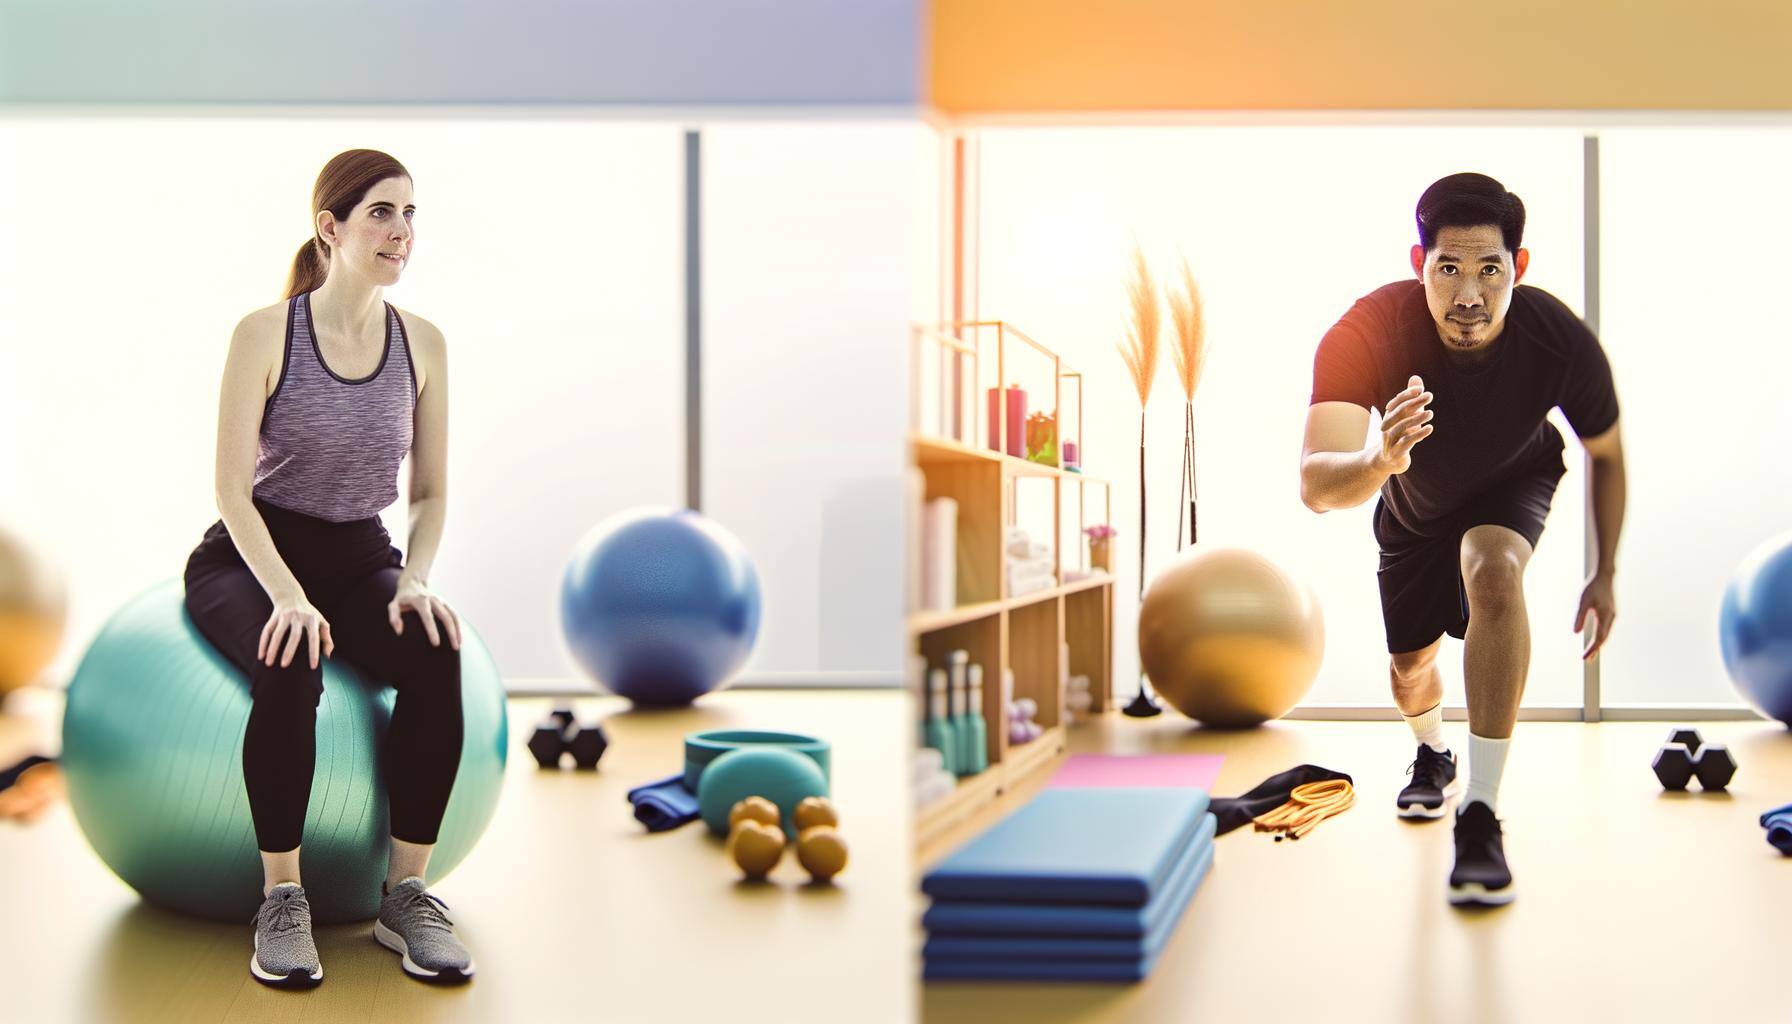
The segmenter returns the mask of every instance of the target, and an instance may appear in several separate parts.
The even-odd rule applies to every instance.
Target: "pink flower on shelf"
[[[1083,532],[1092,540],[1102,540],[1109,539],[1117,534],[1117,530],[1109,524],[1098,524],[1085,527]]]

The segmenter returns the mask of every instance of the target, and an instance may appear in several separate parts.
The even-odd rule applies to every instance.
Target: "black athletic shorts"
[[[1477,525],[1504,526],[1522,535],[1535,550],[1543,531],[1544,522],[1565,467],[1559,451],[1540,460],[1524,473],[1490,487],[1448,520],[1417,534],[1399,524],[1378,497],[1374,518],[1374,533],[1380,548],[1378,580],[1389,653],[1420,651],[1446,633],[1459,639],[1465,636],[1469,612],[1461,568],[1462,535]]]

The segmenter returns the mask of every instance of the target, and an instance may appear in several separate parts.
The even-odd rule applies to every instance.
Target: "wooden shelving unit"
[[[957,502],[956,606],[912,612],[907,618],[908,649],[924,655],[930,667],[944,667],[951,651],[963,649],[984,671],[983,713],[988,724],[987,770],[961,779],[952,795],[920,809],[916,819],[916,844],[922,845],[1029,777],[1055,764],[1065,747],[1066,725],[1059,645],[1069,644],[1069,674],[1090,676],[1094,714],[1107,710],[1112,672],[1113,577],[1104,572],[1064,584],[1066,569],[1090,571],[1090,551],[1081,527],[1111,521],[1111,484],[1062,465],[1062,436],[1053,437],[1056,461],[1038,461],[1007,453],[1006,423],[986,424],[983,360],[993,336],[996,387],[1007,379],[1008,344],[1023,343],[1039,354],[1053,376],[1053,426],[1062,431],[1066,383],[1075,380],[1077,424],[1081,422],[1081,377],[1053,353],[1004,322],[982,322],[916,330],[915,391],[922,390],[922,346],[938,345],[942,381],[947,378],[945,361],[953,361],[957,415],[940,415],[941,422],[956,421],[964,438],[925,432],[918,398],[911,421],[910,457],[925,479],[925,500],[948,496]],[[1050,541],[1058,585],[1015,596],[1008,593],[1004,533],[1016,520],[1022,485],[1031,493],[1050,491],[1052,533]],[[1001,683],[1005,669],[1014,671],[1014,698],[1031,697],[1038,705],[1043,735],[1026,744],[1009,744]],[[1075,524],[1076,552],[1066,552],[1066,524]],[[977,400],[967,406],[962,391],[974,390]]]

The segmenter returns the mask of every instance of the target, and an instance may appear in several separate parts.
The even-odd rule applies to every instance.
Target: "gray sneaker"
[[[403,971],[413,977],[430,983],[457,984],[470,980],[475,970],[470,954],[454,935],[451,922],[445,915],[446,904],[426,891],[423,879],[412,876],[389,890],[382,886],[383,894],[379,912],[373,931],[376,941],[401,955]]]
[[[274,887],[255,916],[254,952],[251,959],[251,973],[259,981],[270,986],[284,988],[309,988],[318,985],[323,977],[323,969],[312,937],[310,908],[302,887],[294,883],[284,883]]]

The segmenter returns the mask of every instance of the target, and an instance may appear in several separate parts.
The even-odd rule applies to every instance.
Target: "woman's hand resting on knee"
[[[277,653],[281,653],[280,668],[289,667],[301,641],[308,641],[311,668],[318,668],[320,651],[325,658],[332,654],[334,646],[329,624],[314,606],[301,594],[297,596],[277,599],[272,615],[263,629],[258,647],[258,660],[271,667]],[[285,641],[285,650],[280,652],[283,637]]]
[[[440,646],[441,638],[437,625],[438,618],[446,631],[452,648],[460,650],[460,630],[457,617],[443,600],[431,594],[426,584],[412,577],[400,575],[395,597],[388,606],[389,620],[396,634],[403,635],[403,612],[409,609],[417,613],[432,646]]]

